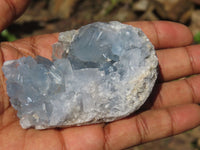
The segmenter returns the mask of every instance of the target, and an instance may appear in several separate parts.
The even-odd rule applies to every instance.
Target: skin
[[[98,124],[78,127],[74,127],[59,129],[53,129],[41,130],[29,129],[23,130],[19,124],[19,120],[16,115],[16,111],[11,106],[9,102],[9,98],[6,93],[6,81],[1,69],[0,73],[0,150],[74,150],[95,150],[110,150],[121,149],[173,135],[181,133],[187,130],[191,129],[200,125],[200,74],[200,45],[191,45],[193,36],[187,27],[177,23],[156,21],[158,22],[129,22],[128,24],[141,28],[146,34],[157,50],[157,54],[159,61],[159,78],[154,89],[152,94],[140,111],[131,116],[121,120],[106,124]],[[49,58],[51,57],[51,45],[57,41],[58,34],[47,34],[23,39],[12,42],[4,42],[0,44],[0,69],[5,61],[15,59],[25,56],[31,56],[40,55]],[[0,0],[0,15],[8,17],[0,18],[0,29],[1,31],[18,16],[22,13],[28,4],[28,0]],[[187,76],[191,76],[188,78],[183,78]],[[175,80],[181,78],[181,80]]]

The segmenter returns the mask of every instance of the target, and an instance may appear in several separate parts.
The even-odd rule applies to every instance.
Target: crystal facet
[[[31,57],[23,57],[17,60],[6,61],[3,66],[3,70],[7,80],[7,91],[12,105],[18,112],[18,116],[20,119],[20,123],[23,128],[35,127],[37,129],[42,129],[56,127],[63,127],[113,121],[127,116],[140,108],[140,107],[146,100],[151,92],[157,77],[157,67],[158,63],[153,46],[143,32],[138,28],[116,22],[103,23],[99,22],[81,27],[79,30],[68,31],[60,33],[58,42],[53,45],[53,62],[43,57],[38,56],[34,59]]]

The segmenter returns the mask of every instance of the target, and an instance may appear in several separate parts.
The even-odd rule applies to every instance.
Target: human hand
[[[121,120],[106,124],[99,124],[59,129],[53,129],[41,130],[29,129],[23,130],[19,124],[19,120],[16,115],[16,111],[11,106],[9,102],[9,98],[6,93],[5,79],[1,69],[0,70],[0,90],[1,94],[0,101],[0,150],[22,150],[41,150],[80,149],[94,150],[103,149],[123,149],[135,145],[165,137],[177,134],[195,127],[200,124],[200,106],[198,105],[200,102],[200,75],[192,76],[179,80],[176,79],[200,73],[200,45],[190,45],[192,42],[192,33],[184,26],[176,23],[166,22],[131,22],[130,24],[141,28],[146,34],[157,49],[163,49],[156,52],[159,59],[160,69],[159,79],[151,96],[143,108],[145,109],[149,104],[153,105],[148,110],[144,110],[134,115]],[[56,42],[58,38],[58,34],[51,34],[47,35],[42,35],[23,39],[12,42],[5,42],[0,44],[0,68],[2,67],[3,62],[8,60],[17,59],[23,56],[31,56],[40,55],[49,58],[51,57],[51,45]],[[1,30],[7,25],[0,23]]]

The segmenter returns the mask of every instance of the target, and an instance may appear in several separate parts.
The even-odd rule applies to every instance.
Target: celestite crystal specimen
[[[6,61],[3,66],[3,70],[7,81],[7,91],[12,105],[18,112],[17,114],[20,119],[20,123],[23,128],[35,127],[37,129],[42,129],[56,127],[63,127],[113,121],[127,116],[140,108],[140,107],[146,100],[151,92],[157,77],[157,67],[158,63],[154,48],[150,41],[140,29],[117,22],[102,23],[98,22],[81,27],[79,30],[68,31],[60,33],[58,42],[53,45],[53,62],[38,55],[34,60],[32,57],[23,57],[17,60]]]

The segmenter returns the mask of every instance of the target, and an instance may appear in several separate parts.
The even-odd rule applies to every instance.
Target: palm
[[[72,149],[120,149],[145,142],[164,137],[179,133],[199,125],[200,123],[200,107],[197,105],[200,101],[200,92],[198,92],[198,86],[197,82],[200,82],[200,77],[198,76],[191,77],[183,80],[171,81],[175,79],[200,72],[197,67],[200,62],[197,58],[200,54],[200,52],[197,50],[199,46],[193,46],[187,47],[187,50],[181,46],[187,45],[191,43],[191,35],[185,27],[176,24],[159,22],[153,24],[149,22],[142,22],[133,24],[136,26],[140,26],[146,33],[157,48],[176,47],[181,47],[183,48],[177,48],[158,51],[157,54],[159,58],[161,72],[159,81],[156,86],[154,94],[150,97],[149,102],[153,105],[148,111],[144,111],[134,116],[105,125],[99,124],[86,126],[57,129],[40,130],[30,129],[25,130],[20,127],[18,118],[16,116],[16,111],[10,106],[9,99],[6,93],[5,80],[1,70],[0,74],[1,76],[0,90],[2,95],[0,99],[0,149],[13,150],[11,149],[39,150],[45,149],[49,150]],[[0,53],[0,68],[4,61],[18,58],[22,56],[35,55],[41,55],[48,58],[51,58],[51,45],[57,41],[57,34],[51,34],[24,39],[11,43],[2,43],[0,49],[2,53]],[[175,30],[173,32],[165,31],[164,28],[173,29]],[[177,38],[177,39],[170,43],[171,38]],[[168,36],[164,36],[164,32],[168,32]],[[157,32],[155,32],[155,27],[157,28]],[[184,40],[186,35],[188,39]],[[179,28],[176,32],[175,28]],[[193,60],[189,61],[191,57]]]

